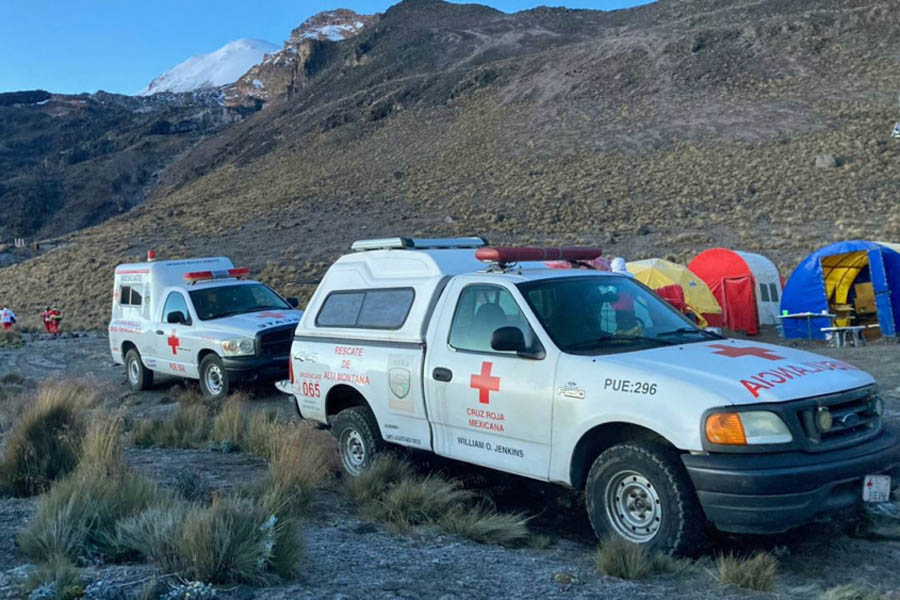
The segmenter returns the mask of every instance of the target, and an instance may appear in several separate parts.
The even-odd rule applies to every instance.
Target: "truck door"
[[[533,316],[516,288],[489,283],[465,283],[455,279],[448,286],[443,304],[429,330],[429,344],[426,355],[426,401],[434,429],[434,450],[439,454],[470,462],[541,479],[548,478],[550,453],[553,392],[557,355],[551,344],[537,335]],[[539,359],[522,357],[513,352],[499,352],[491,349],[491,336],[499,327],[519,327],[530,347],[546,349],[546,355]]]
[[[158,358],[156,370],[181,376],[198,377],[198,367],[196,363],[196,352],[194,334],[194,325],[195,321],[189,308],[188,303],[183,293],[179,291],[171,291],[166,294],[159,321],[154,323],[156,340],[156,354]]]

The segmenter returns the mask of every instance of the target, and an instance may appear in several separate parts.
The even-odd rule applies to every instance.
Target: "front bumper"
[[[282,356],[254,356],[222,357],[223,364],[230,377],[237,380],[266,379],[286,379],[289,375],[289,355]]]
[[[859,445],[820,454],[800,452],[745,454],[713,453],[701,455],[683,455],[682,459],[693,483],[706,516],[719,529],[727,532],[769,534],[782,532],[810,521],[820,514],[861,504],[863,476],[873,474],[891,474],[894,488],[900,481],[900,446],[892,433],[885,431],[878,436]]]

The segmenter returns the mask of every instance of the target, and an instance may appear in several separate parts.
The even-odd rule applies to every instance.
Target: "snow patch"
[[[244,38],[230,42],[214,52],[206,54],[197,54],[162,74],[151,82],[147,87],[136,94],[140,96],[146,96],[161,92],[189,92],[202,89],[213,88],[232,83],[237,80],[252,67],[262,62],[266,55],[274,53],[279,50],[279,46],[260,40]]]
[[[255,78],[252,82],[253,87],[257,89],[260,89],[264,87],[264,83],[260,80]]]

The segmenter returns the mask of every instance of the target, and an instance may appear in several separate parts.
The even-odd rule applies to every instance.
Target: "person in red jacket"
[[[59,335],[62,315],[60,310],[47,306],[45,310],[41,315],[42,321],[47,332],[53,335]]]

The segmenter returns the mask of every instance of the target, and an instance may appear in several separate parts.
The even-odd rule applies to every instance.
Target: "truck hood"
[[[204,328],[212,329],[228,335],[237,335],[249,337],[253,337],[260,332],[276,327],[288,325],[296,326],[302,316],[302,311],[296,310],[269,310],[240,314],[204,322]]]
[[[786,401],[829,394],[874,384],[875,380],[870,374],[846,362],[787,347],[749,341],[724,339],[714,341],[677,345],[602,357],[603,362],[617,363],[627,369],[644,371],[650,380],[654,376],[671,380],[676,380],[722,397],[726,403],[743,404]]]

